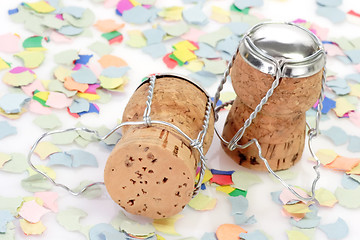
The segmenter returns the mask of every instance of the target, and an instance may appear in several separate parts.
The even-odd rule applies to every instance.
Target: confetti
[[[320,188],[316,190],[315,194],[315,198],[321,206],[332,207],[338,202],[338,201],[333,193],[328,190],[324,188]]]
[[[72,159],[72,167],[89,166],[98,167],[98,164],[96,159],[94,155],[86,151],[73,149],[66,152],[66,154],[70,155]]]
[[[141,6],[136,6],[124,12],[123,13],[123,20],[126,22],[134,24],[143,24],[151,20],[152,15],[151,11]]]
[[[0,98],[0,107],[4,112],[8,114],[12,114],[21,112],[22,109],[26,103],[30,101],[30,99],[27,95],[19,93],[10,93],[6,94]]]
[[[294,230],[288,230],[290,231],[286,231],[287,235],[289,240],[310,240],[310,238],[306,235],[300,231]]]
[[[203,12],[200,6],[198,5],[195,6],[184,10],[183,9],[182,15],[185,21],[190,24],[197,25],[204,25],[208,23],[208,19],[206,15]]]
[[[228,197],[229,202],[230,201],[232,208],[232,215],[240,214],[244,214],[247,211],[248,207],[248,200],[243,196],[240,196],[236,197]]]
[[[90,240],[103,240],[101,239],[114,240],[116,239],[121,240],[126,240],[124,233],[122,233],[115,229],[115,228],[108,224],[103,223],[99,223],[90,228],[89,232],[89,236]]]
[[[39,222],[42,216],[49,212],[50,211],[41,206],[34,200],[31,200],[33,201],[24,202],[19,212],[19,215],[25,219],[27,221],[31,223],[35,223]]]
[[[16,67],[11,70],[3,75],[3,82],[14,87],[24,86],[29,84],[33,82],[36,78],[36,76],[34,72],[30,69],[23,67]]]
[[[21,186],[26,190],[30,192],[37,192],[46,191],[50,190],[53,186],[49,181],[49,180],[39,174],[35,174],[26,178],[21,181]]]
[[[0,121],[0,140],[11,135],[15,135],[17,132],[16,128],[12,126],[6,121]]]
[[[214,209],[217,201],[216,199],[201,193],[201,192],[198,194],[193,198],[191,200],[188,204],[190,207],[196,210],[201,211],[211,210]]]
[[[217,240],[216,235],[216,234],[211,232],[208,232],[204,233],[201,239],[202,240]]]
[[[216,236],[218,240],[238,240],[241,233],[248,233],[244,229],[237,225],[233,224],[223,224],[219,226],[216,231]]]
[[[57,128],[61,126],[62,125],[59,119],[56,115],[52,114],[48,114],[50,115],[44,115],[36,117],[33,122],[38,126],[43,129],[48,130],[52,130]]]
[[[56,218],[57,222],[67,230],[70,231],[80,231],[84,230],[84,226],[80,224],[81,217],[82,218],[87,217],[87,213],[82,210],[77,208],[70,207],[66,209],[58,212],[56,216]]]
[[[326,136],[331,139],[332,142],[337,146],[347,143],[348,139],[348,135],[346,133],[342,128],[334,126],[332,126],[332,127],[326,130],[322,130],[321,132]]]
[[[232,174],[232,179],[234,183],[234,185],[233,186],[240,189],[246,190],[251,186],[258,183],[262,182],[262,180],[256,175],[248,172],[242,171],[237,171]]]
[[[40,159],[44,160],[45,159],[50,155],[54,153],[61,152],[61,150],[56,146],[52,143],[51,142],[41,141],[34,150],[34,154],[35,152],[40,158]]]
[[[58,53],[54,55],[54,59],[57,64],[70,65],[76,60],[79,59],[78,52],[75,50],[67,50]]]
[[[15,219],[9,210],[0,210],[0,233],[3,234],[7,232],[7,227],[8,223],[12,222]]]
[[[61,165],[69,167],[73,166],[72,165],[72,159],[70,155],[64,152],[56,152],[58,153],[51,154],[49,157],[48,165],[50,166],[55,165]]]
[[[335,24],[343,22],[346,18],[346,14],[341,10],[335,7],[328,7],[318,6],[316,12],[319,15],[326,18]]]
[[[345,221],[341,218],[338,218],[336,222],[332,224],[323,225],[319,226],[319,229],[325,233],[329,239],[337,240],[346,238],[347,236],[349,231],[348,226]]]
[[[244,239],[245,240],[268,240],[268,237],[261,232],[262,231],[256,230],[255,231],[248,233],[240,233],[240,237]]]
[[[157,231],[168,234],[173,235],[180,235],[175,229],[175,225],[176,221],[183,217],[182,215],[176,215],[169,218],[163,219],[156,219],[153,221],[153,225]]]
[[[109,54],[113,51],[113,47],[111,47],[108,43],[104,43],[99,41],[97,41],[93,43],[89,46],[90,51],[91,50],[101,57],[102,56]]]
[[[254,215],[253,215],[249,217],[244,214],[235,214],[234,217],[235,222],[237,225],[241,225],[241,226],[245,225],[249,225],[254,224],[257,222]]]
[[[359,182],[358,182],[347,174],[343,174],[341,181],[341,185],[345,188],[348,189],[355,189],[360,186]]]
[[[344,171],[349,171],[359,164],[360,162],[360,158],[349,158],[341,156],[337,156],[334,161],[324,166],[327,168],[330,168],[335,170]]]
[[[180,36],[186,33],[189,29],[188,25],[185,22],[181,21],[181,22],[173,24],[165,25],[161,26],[164,31],[165,31],[167,35],[174,36],[172,37]]]
[[[359,202],[360,196],[360,187],[359,187],[355,189],[346,189],[339,187],[335,190],[335,195],[338,200],[340,205],[344,207],[352,209],[359,208],[360,206],[360,200]]]
[[[263,5],[263,0],[235,0],[234,3],[235,6],[240,9],[244,9],[250,7],[259,7]]]
[[[207,33],[199,37],[198,41],[201,42],[206,43],[211,46],[214,47],[216,47],[217,43],[221,40],[226,38],[230,36],[232,33],[228,27],[223,27],[218,30],[210,33]]]
[[[73,131],[66,131],[68,132],[57,133],[53,135],[52,136],[51,142],[54,144],[65,145],[65,144],[69,144],[73,143],[73,141],[80,135],[77,132]]]
[[[4,34],[0,35],[0,50],[1,52],[12,53],[16,53],[21,51],[20,44],[20,36],[10,33],[6,33],[8,34]]]
[[[58,198],[58,194],[55,192],[36,192],[34,196],[41,199],[43,202],[43,206],[48,209],[54,212],[58,212],[58,207],[57,202],[56,202]]]
[[[39,235],[43,233],[46,229],[46,228],[42,223],[41,221],[36,223],[30,223],[28,222],[24,219],[20,219],[20,226],[23,232],[27,235]]]
[[[28,167],[27,159],[26,159],[25,155],[24,155],[20,153],[12,153],[11,156],[11,160],[6,162],[0,169],[1,170],[6,172],[15,173],[23,173]]]
[[[221,185],[232,185],[233,183],[232,179],[230,175],[225,175],[213,174],[212,178],[210,180],[211,183],[215,183]]]

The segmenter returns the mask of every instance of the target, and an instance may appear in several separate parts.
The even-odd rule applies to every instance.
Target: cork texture
[[[316,101],[320,95],[322,80],[322,70],[312,76],[301,78],[281,78],[279,85],[253,121],[251,125],[247,128],[239,144],[244,144],[255,138],[259,141],[262,152],[262,156],[266,158],[274,171],[288,169],[301,159],[304,146],[306,125],[306,118],[305,113]],[[249,65],[240,55],[238,55],[231,70],[231,77],[233,86],[237,96],[232,106],[225,123],[223,133],[224,139],[230,141],[235,134],[240,129],[270,88],[274,80],[273,76],[263,73]],[[235,161],[241,165],[248,168],[261,171],[267,171],[264,162],[259,158],[257,146],[254,144],[244,149],[236,149],[232,152],[223,144],[223,148],[228,155]]]
[[[155,219],[170,217],[180,212],[191,199],[194,191],[196,168],[200,158],[197,150],[192,148],[188,140],[171,128],[161,125],[155,124],[150,127],[132,125],[123,129],[123,136],[110,155],[104,171],[104,179],[106,187],[112,199],[127,211],[131,213],[140,215]],[[194,140],[202,128],[207,98],[203,92],[191,83],[177,78],[161,78],[156,80],[151,111],[151,119],[169,122],[177,126]],[[134,93],[125,109],[123,116],[123,121],[141,121],[145,107],[148,90],[148,84],[144,84]],[[204,151],[207,151],[212,141],[214,120],[212,113],[209,129],[204,141]]]

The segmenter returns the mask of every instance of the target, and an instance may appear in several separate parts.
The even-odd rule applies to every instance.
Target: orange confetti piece
[[[103,68],[112,67],[110,66],[118,67],[127,66],[128,64],[122,59],[118,57],[111,55],[103,55],[98,61],[101,65]]]
[[[83,83],[79,83],[75,81],[74,81],[72,77],[65,77],[64,87],[69,90],[71,91],[75,90],[81,92],[85,92],[88,88],[89,87],[88,84]]]
[[[106,33],[121,29],[122,28],[126,25],[124,24],[116,23],[115,20],[111,19],[108,19],[104,20],[99,20],[93,25],[100,31]]]
[[[239,226],[234,224],[221,224],[216,231],[216,236],[218,239],[219,240],[237,240],[241,239],[239,237],[240,233],[246,233],[248,232]]]
[[[337,156],[334,161],[324,166],[324,167],[336,170],[343,171],[349,171],[355,167],[360,163],[360,158],[349,158],[341,156]]]

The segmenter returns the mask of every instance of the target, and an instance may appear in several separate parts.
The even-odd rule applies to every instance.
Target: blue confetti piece
[[[101,76],[104,76],[110,78],[119,78],[125,75],[130,68],[126,66],[124,67],[119,67],[111,66],[106,68],[101,72]]]
[[[337,7],[341,5],[342,4],[342,0],[316,0],[316,2],[318,5],[330,7]]]
[[[65,26],[64,26],[57,30],[58,32],[58,33],[69,36],[73,36],[81,34],[83,31],[83,29],[82,28],[78,28],[71,25],[67,25]]]
[[[203,182],[203,184],[201,184],[201,190],[206,190],[206,186]]]
[[[218,51],[222,51],[227,53],[231,55],[233,55],[236,51],[238,47],[239,43],[239,40],[237,38],[229,37],[231,38],[227,38],[218,42],[216,48]]]
[[[327,97],[325,97],[323,101],[323,107],[321,111],[323,114],[327,114],[330,110],[336,107],[336,101],[333,100]]]
[[[234,34],[238,36],[242,36],[244,34],[250,29],[250,25],[248,23],[240,22],[231,22],[226,25],[232,32]]]
[[[344,52],[350,59],[353,64],[359,64],[360,62],[360,49],[355,49],[351,50],[348,50]]]
[[[16,134],[17,132],[16,128],[12,126],[6,121],[0,121],[0,139],[2,139],[8,136]]]
[[[245,240],[268,240],[267,236],[266,236],[261,232],[259,230],[255,230],[255,231],[248,233],[240,233],[240,235],[239,236]]]
[[[346,174],[343,174],[341,181],[342,186],[346,189],[355,189],[360,186],[360,183],[355,180],[349,176],[349,175],[345,173]]]
[[[311,229],[316,227],[319,226],[321,218],[317,216],[315,217],[309,218],[305,217],[298,221],[292,218],[290,220],[290,224],[301,229]]]
[[[19,11],[19,9],[17,8],[13,9],[9,9],[8,11],[8,15],[12,15],[18,13]]]
[[[79,59],[75,60],[75,65],[77,64],[81,64],[86,65],[93,56],[94,55],[78,55],[79,57]]]
[[[215,74],[205,71],[198,71],[200,72],[193,73],[188,76],[193,79],[199,84],[205,88],[209,87],[214,84],[218,80]]]
[[[330,240],[338,240],[343,239],[347,236],[349,231],[348,226],[345,221],[341,218],[338,218],[336,222],[332,224],[323,225],[319,226],[319,229],[325,233]]]
[[[208,24],[208,19],[206,15],[203,12],[200,6],[198,5],[193,6],[195,7],[188,8],[183,10],[182,14],[185,21],[190,24],[197,25],[205,25],[207,22]]]
[[[49,160],[47,164],[50,166],[55,165],[60,165],[68,167],[72,167],[72,159],[70,155],[65,153],[66,152],[56,152],[58,153],[54,153],[49,156]]]
[[[7,224],[15,219],[9,210],[0,210],[0,233],[2,234],[6,233],[7,229]]]
[[[71,15],[76,18],[82,18],[83,14],[85,10],[85,8],[79,7],[72,6],[68,7],[64,7],[61,9],[61,13],[66,13]]]
[[[219,99],[217,103],[216,104],[217,107],[223,104],[221,100]],[[211,97],[211,101],[213,102],[214,101],[214,97]]]
[[[89,231],[89,236],[90,240],[126,240],[126,236],[124,233],[120,232],[117,230],[112,226],[109,224],[101,223],[92,227]]]
[[[15,114],[21,112],[22,108],[31,98],[28,96],[24,94],[20,93],[10,93],[6,94],[0,98],[0,108],[4,110],[5,113],[10,114]]]
[[[341,78],[337,78],[339,79],[328,81],[326,82],[326,86],[327,86],[333,90],[337,95],[345,95],[349,93],[350,93],[351,89],[349,85],[348,85],[346,80]]]
[[[87,166],[98,167],[98,164],[96,159],[94,155],[88,152],[82,150],[76,149],[72,149],[74,150],[67,151],[66,154],[70,155],[72,158],[72,167],[74,167]]]
[[[235,214],[234,217],[235,224],[240,225],[249,225],[254,224],[258,221],[254,218],[256,217],[253,215],[249,217],[248,217],[244,214]]]
[[[235,0],[234,3],[236,7],[240,9],[244,9],[250,7],[259,7],[263,5],[263,0]]]
[[[92,72],[92,70],[87,67],[82,65],[80,69],[71,73],[71,76],[74,80],[75,81],[79,83],[89,84],[93,84],[97,83],[97,79],[96,75]]]
[[[85,112],[89,111],[90,107],[90,103],[85,99],[81,98],[77,99],[74,99],[70,107],[69,106],[69,111],[72,113],[76,113]]]
[[[247,211],[248,207],[248,201],[245,197],[240,195],[241,196],[235,197],[228,197],[229,202],[230,201],[232,208],[232,215],[240,214],[244,214]]]
[[[200,240],[217,240],[216,234],[213,232],[205,232],[201,238]]]
[[[99,114],[99,108],[96,104],[92,103],[90,103],[89,108],[89,110],[87,111],[76,113],[80,116],[84,114],[91,113],[95,113]]]
[[[333,126],[327,130],[325,130],[321,131],[321,133],[330,138],[331,141],[337,146],[344,144],[348,141],[348,136],[344,130],[338,127],[334,126]]]
[[[360,83],[360,74],[358,73],[353,73],[355,74],[350,74],[345,77],[346,80],[350,80]]]
[[[318,6],[317,10],[316,11],[317,14],[328,19],[329,20],[334,24],[342,22],[346,19],[346,13],[341,10],[335,7],[328,7]]]
[[[117,9],[116,8],[115,12],[117,15],[122,16],[122,13]]]
[[[166,34],[162,29],[157,28],[155,29],[149,29],[142,32],[147,40],[147,45],[150,45],[162,42],[163,39]]]
[[[280,205],[284,205],[283,204],[280,199],[280,195],[282,191],[278,191],[276,192],[272,192],[270,193],[271,195],[272,200],[276,203]]]
[[[143,24],[147,23],[150,19],[152,15],[150,11],[147,9],[141,6],[136,6],[128,10],[124,11],[123,14],[123,20],[129,23],[138,24]]]
[[[167,50],[165,44],[161,43],[156,43],[158,44],[154,44],[146,46],[142,48],[142,51],[147,54],[154,58],[159,58],[164,56],[165,54],[166,56]]]
[[[360,138],[357,136],[349,136],[349,144],[347,148],[350,152],[360,152]]]
[[[210,170],[212,174],[225,175],[231,175],[236,171],[224,171],[222,170],[212,169]]]
[[[352,64],[352,63],[349,57],[347,56],[342,56],[338,55],[334,57],[336,58],[344,64],[348,65]]]
[[[208,58],[217,58],[219,57],[219,53],[211,46],[205,43],[200,42],[198,43],[199,49],[194,51],[195,55],[199,57]]]

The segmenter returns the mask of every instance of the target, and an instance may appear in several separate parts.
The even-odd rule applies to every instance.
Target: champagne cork
[[[301,159],[304,146],[306,130],[306,111],[312,107],[319,97],[321,90],[324,59],[318,56],[318,43],[311,33],[293,25],[273,23],[256,26],[249,33],[242,44],[231,69],[232,84],[237,96],[232,106],[225,123],[223,133],[224,140],[230,141],[233,137],[244,124],[271,87],[274,81],[276,68],[267,57],[261,58],[262,51],[277,61],[290,61],[290,65],[284,65],[283,75],[279,78],[279,84],[250,125],[245,131],[238,143],[242,145],[256,138],[261,146],[262,156],[266,158],[270,166],[274,171],[288,169]],[[259,157],[258,150],[255,143],[244,149],[237,148],[231,152],[227,145],[223,144],[223,149],[234,161],[247,168],[263,171],[267,170],[265,164]],[[305,61],[314,56],[309,63]],[[292,36],[292,38],[284,40],[288,36]],[[247,44],[250,40],[254,44]]]
[[[191,147],[189,140],[170,127],[158,124],[153,124],[149,127],[142,125],[131,125],[123,128],[123,136],[109,156],[104,172],[105,185],[110,195],[114,201],[130,213],[144,216],[155,219],[170,217],[180,212],[191,199],[194,191],[196,172],[200,158],[198,150]],[[158,120],[170,123],[176,126],[192,139],[196,139],[203,127],[208,96],[201,89],[192,83],[180,77],[168,76],[157,77],[152,102],[150,116],[152,120]],[[142,121],[149,89],[149,83],[145,83],[136,90],[125,108],[122,121]],[[204,154],[208,151],[213,135],[214,117],[211,111],[209,126],[203,145]]]

